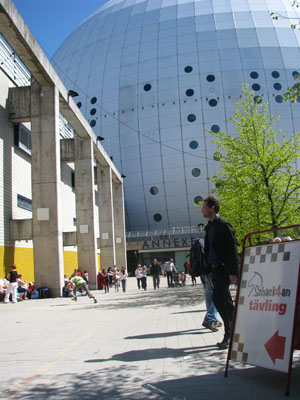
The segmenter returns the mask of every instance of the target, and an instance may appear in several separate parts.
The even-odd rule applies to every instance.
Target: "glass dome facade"
[[[211,193],[212,183],[207,180],[218,170],[219,162],[215,156],[216,148],[206,130],[233,132],[229,119],[235,109],[234,103],[240,99],[242,82],[247,82],[258,98],[269,102],[271,114],[282,116],[276,127],[288,135],[300,130],[300,116],[299,103],[292,105],[281,100],[286,88],[294,83],[294,76],[300,69],[300,31],[290,29],[291,19],[300,16],[287,0],[112,0],[104,5],[86,20],[65,40],[52,59],[53,65],[68,89],[76,90],[80,95],[75,100],[97,135],[104,137],[103,145],[121,173],[127,176],[124,181],[127,231],[197,225],[202,219],[198,208],[194,206],[195,199],[201,199]],[[273,21],[270,15],[271,10],[289,18]]]

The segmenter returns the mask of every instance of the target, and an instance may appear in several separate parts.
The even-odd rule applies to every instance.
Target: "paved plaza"
[[[0,303],[1,327],[0,399],[75,399],[118,399],[135,400],[139,399],[206,400],[271,400],[284,399],[287,375],[280,373],[239,363],[231,362],[228,377],[223,377],[227,352],[218,350],[215,345],[223,337],[223,331],[211,332],[201,326],[205,312],[203,290],[200,285],[174,288],[167,288],[165,277],[159,290],[153,291],[151,278],[148,278],[148,291],[137,290],[135,278],[129,278],[127,293],[111,291],[108,295],[101,291],[93,292],[99,301],[96,305],[88,297],[79,297],[77,304],[69,298],[61,298],[25,301],[15,304]],[[300,399],[300,352],[296,351],[294,357],[290,399]]]

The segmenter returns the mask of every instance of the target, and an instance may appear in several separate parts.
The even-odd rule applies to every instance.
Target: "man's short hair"
[[[214,196],[208,196],[204,201],[206,202],[208,207],[211,208],[214,206],[216,214],[217,213],[219,213],[220,208],[220,204],[219,199]]]

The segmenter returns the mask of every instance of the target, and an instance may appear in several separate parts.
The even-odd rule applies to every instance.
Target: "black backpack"
[[[196,277],[201,276],[207,274],[211,272],[210,268],[206,260],[202,251],[202,247],[200,242],[198,239],[192,246],[190,249],[190,256],[191,274]]]

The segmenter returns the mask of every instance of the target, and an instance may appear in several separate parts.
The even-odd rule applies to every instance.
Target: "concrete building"
[[[10,0],[0,0],[0,150],[1,154],[0,177],[1,196],[0,201],[0,277],[4,276],[14,262],[26,280],[34,280],[37,287],[48,286],[55,296],[61,295],[64,273],[70,275],[75,268],[88,270],[90,288],[96,288],[97,274],[101,262],[106,266],[115,264],[126,265],[126,252],[123,183],[121,175],[104,149],[96,135],[72,99],[76,93],[63,85],[56,73]]]

